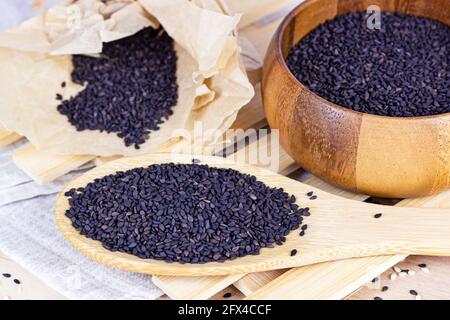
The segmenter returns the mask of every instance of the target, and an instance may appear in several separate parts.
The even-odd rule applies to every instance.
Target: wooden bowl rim
[[[363,116],[375,119],[381,119],[389,121],[395,120],[406,121],[417,121],[438,120],[442,120],[442,118],[450,118],[450,112],[439,114],[426,116],[402,117],[387,116],[365,113],[341,106],[321,97],[312,91],[295,77],[287,65],[282,53],[282,40],[287,28],[294,18],[298,15],[305,9],[315,3],[322,0],[306,0],[292,9],[289,13],[282,21],[275,34],[274,38],[275,48],[274,47],[276,59],[281,66],[284,72],[286,72],[291,79],[303,90],[305,90],[315,98],[323,103],[328,107],[338,110],[342,112],[357,116]]]

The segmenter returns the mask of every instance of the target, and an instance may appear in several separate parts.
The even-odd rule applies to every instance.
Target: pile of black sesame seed
[[[178,89],[176,73],[177,67],[177,58],[172,39],[168,34],[161,29],[146,28],[135,35],[109,43],[104,44],[103,50],[99,58],[81,55],[73,55],[73,62],[74,69],[71,76],[73,82],[82,85],[87,85],[85,89],[72,98],[61,102],[57,109],[61,114],[66,115],[69,121],[78,131],[89,130],[98,130],[116,134],[124,140],[126,147],[134,145],[136,149],[147,140],[151,132],[159,129],[160,125],[172,115],[172,108],[176,105],[178,97]],[[57,99],[62,101],[62,96],[58,94]],[[66,87],[64,82],[61,87]]]
[[[400,116],[407,117],[436,115],[450,112],[450,27],[435,20],[401,14],[381,13],[381,29],[368,29],[367,24],[367,16],[363,13],[353,12],[326,22],[314,30],[291,49],[287,59],[288,66],[297,79],[318,95],[336,104],[361,112],[386,116]]]
[[[65,194],[69,198],[70,208],[66,213],[72,224],[84,236],[102,242],[103,246],[109,250],[129,253],[142,258],[151,258],[169,262],[192,263],[220,262],[248,255],[258,255],[262,248],[283,244],[291,230],[299,229],[304,215],[309,215],[308,209],[301,209],[295,203],[295,197],[289,195],[280,188],[271,188],[259,181],[255,177],[230,169],[220,169],[198,164],[175,164],[171,163],[138,168],[97,179],[83,188],[73,189]]]

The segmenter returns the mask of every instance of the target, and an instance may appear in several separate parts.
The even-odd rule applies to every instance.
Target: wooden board
[[[325,270],[322,272],[316,271],[318,279],[325,279],[333,282],[337,281],[341,281],[343,290],[338,294],[322,292],[324,293],[320,296],[327,299],[332,298],[342,298],[366,283],[367,281],[371,280],[372,275],[375,276],[380,273],[379,269],[386,269],[390,265],[395,264],[398,257],[387,257],[386,262],[378,261],[369,261],[368,265],[369,271],[368,270],[369,275],[364,273],[356,277],[351,281],[344,277],[340,277],[322,278],[328,274],[335,275],[336,266],[333,262],[330,269]],[[251,28],[245,28],[249,30],[245,35],[252,35],[248,38],[255,36],[252,40],[255,40],[256,47],[264,48],[270,39],[270,35],[258,31],[258,27],[263,27],[256,25],[251,25]],[[447,260],[437,258],[433,258],[444,266],[437,271],[441,271],[450,264]],[[422,281],[423,286],[427,286],[429,290],[433,289],[437,283],[429,284],[425,281]],[[277,25],[277,21],[269,28],[269,24],[267,22],[263,24],[269,29],[274,30]],[[356,294],[355,297],[362,297],[360,292],[366,292],[365,288]],[[356,260],[351,260],[354,269],[357,267]],[[438,290],[435,292],[443,294],[445,290]],[[218,293],[214,298],[220,298],[222,294]],[[417,205],[417,203],[413,204],[417,200],[412,200],[411,205]],[[315,286],[320,285],[320,281],[314,283]],[[175,281],[179,286],[181,282]],[[431,201],[428,203],[433,203],[436,201]],[[440,273],[436,271],[432,274]],[[214,281],[210,284],[214,286]],[[391,273],[390,269],[387,273]],[[398,279],[395,283],[399,283]],[[248,294],[255,290],[251,290]],[[407,298],[403,296],[399,298]],[[320,181],[317,178],[316,181]],[[227,291],[232,290],[226,289]]]
[[[386,300],[417,300],[416,296],[410,294],[410,290],[415,290],[420,296],[421,300],[450,300],[450,259],[443,257],[411,256],[397,265],[398,268],[412,270],[413,272],[408,275],[402,276],[397,276],[394,281],[389,278],[396,272],[391,268],[378,277],[377,281],[368,283],[355,293],[347,298],[350,300],[373,300],[376,296]],[[426,263],[427,267],[427,273],[417,265]],[[384,286],[388,287],[387,291],[382,290]]]
[[[39,151],[32,145],[30,144],[15,153],[13,157],[15,164],[35,181],[39,184],[44,184],[53,180],[69,172],[94,159],[95,159],[95,156],[58,156],[50,155]]]
[[[0,252],[0,274],[7,273],[11,274],[11,278],[5,278],[0,276],[0,300],[62,300],[66,299],[65,297],[48,286],[33,274],[19,265],[4,254]],[[19,285],[13,281],[15,279],[19,280]]]
[[[229,14],[240,14],[245,13],[241,18],[239,25],[240,28],[243,28],[256,22],[267,16],[267,13],[273,13],[283,9],[285,7],[295,1],[292,0],[226,0],[218,0],[218,2],[221,6],[224,11]]]
[[[21,136],[15,133],[9,131],[5,129],[0,125],[0,148],[1,148],[10,144],[22,138]]]

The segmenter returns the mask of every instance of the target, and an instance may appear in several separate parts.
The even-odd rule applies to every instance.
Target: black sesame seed
[[[382,292],[384,292],[388,290],[390,288],[387,286],[383,286],[381,289]]]
[[[426,268],[427,266],[427,264],[419,264],[418,266],[421,268]]]
[[[310,216],[310,211],[308,210],[310,210],[307,206],[307,208],[302,209],[301,214],[303,216]]]
[[[305,231],[306,229],[307,231],[308,226],[309,225],[306,224],[302,225],[301,230]]]
[[[311,191],[307,193],[308,198],[309,197],[313,195],[313,191]]]
[[[381,297],[377,296],[373,298],[375,299],[373,300],[383,300]]]
[[[291,249],[290,256],[295,256],[297,254],[297,250],[296,249],[293,249],[292,251]]]
[[[378,219],[379,218],[382,216],[382,213],[378,213],[374,215],[374,218]]]
[[[229,298],[233,295],[232,294],[228,292],[224,294],[223,297],[224,298]]]
[[[416,290],[410,290],[409,293],[414,296],[417,296],[418,294]]]
[[[318,198],[316,197],[318,196],[314,195],[309,198],[310,200],[314,200]]]
[[[305,235],[305,231],[303,230],[299,233],[300,237],[303,237]]]
[[[15,279],[12,281],[16,284],[21,284],[21,281],[17,279]]]
[[[381,13],[382,24],[380,30],[367,28],[367,15],[363,12],[351,12],[327,21],[312,31],[291,49],[286,60],[289,68],[296,78],[316,94],[334,103],[356,111],[384,116],[403,117],[425,116],[450,113],[450,97],[448,89],[450,85],[450,27],[436,20],[417,16],[385,12]]]
[[[56,100],[62,101],[63,100],[63,96],[62,95],[58,93],[57,95],[56,93]]]
[[[150,258],[169,262],[194,263],[220,262],[248,255],[258,255],[262,248],[283,244],[290,231],[298,229],[302,222],[302,210],[293,202],[294,198],[279,188],[272,188],[259,181],[253,176],[230,169],[213,168],[206,165],[170,163],[150,166],[146,168],[137,168],[96,179],[83,188],[73,189],[66,193],[71,207],[65,212],[72,224],[81,234],[89,238],[100,241],[107,250],[129,253],[145,259]]]
[[[124,140],[124,144],[128,147],[133,145],[137,149],[148,140],[151,133],[160,129],[160,125],[168,119],[173,113],[173,107],[177,104],[178,96],[178,89],[176,72],[177,66],[177,56],[174,48],[173,39],[161,29],[146,28],[134,35],[126,38],[104,44],[102,53],[98,58],[82,55],[72,55],[74,69],[71,75],[73,83],[85,85],[84,89],[75,96],[62,102],[57,108],[59,112],[67,117],[69,122],[79,131],[92,130],[106,131],[108,133],[116,133],[118,137]]]
[[[61,85],[62,88],[65,88],[66,86],[66,82],[62,82]]]
[[[3,273],[2,276],[6,278],[10,278],[11,276],[11,274],[7,273]]]

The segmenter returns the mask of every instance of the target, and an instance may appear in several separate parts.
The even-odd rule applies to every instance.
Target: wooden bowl
[[[285,149],[302,167],[328,182],[352,191],[380,197],[405,198],[430,195],[450,188],[450,113],[432,116],[407,118],[379,116],[357,112],[334,104],[316,95],[296,79],[286,65],[285,59],[291,47],[316,27],[333,17],[353,11],[365,11],[369,5],[378,5],[382,11],[399,12],[433,18],[450,26],[450,0],[307,0],[291,12],[284,20],[275,34],[267,53],[264,66],[262,88],[265,113],[271,127],[279,130],[281,144]]]

